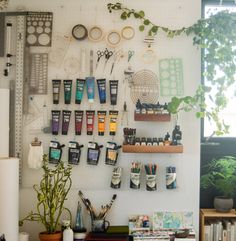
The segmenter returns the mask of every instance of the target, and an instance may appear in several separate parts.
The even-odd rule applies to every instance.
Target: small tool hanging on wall
[[[52,33],[53,17],[53,13],[51,12],[28,12],[26,20],[26,46],[33,46],[50,47],[52,43]]]
[[[129,125],[128,116],[127,106],[126,101],[125,101],[123,105],[123,107],[121,119],[121,125],[124,126],[128,126]]]
[[[8,76],[10,72],[10,67],[12,66],[11,59],[12,55],[11,50],[11,40],[12,36],[11,38],[12,32],[12,23],[7,23],[6,26],[6,69],[4,69],[4,76]]]
[[[114,167],[112,174],[111,182],[110,187],[114,189],[119,189],[121,186],[121,182],[122,168],[120,167]]]

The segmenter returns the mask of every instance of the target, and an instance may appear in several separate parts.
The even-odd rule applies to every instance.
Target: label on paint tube
[[[96,149],[96,143],[90,142],[88,144],[88,148],[95,149]]]
[[[87,131],[87,135],[93,135],[94,122],[94,118],[95,112],[94,110],[89,111],[91,110],[87,111],[86,110],[86,115]]]

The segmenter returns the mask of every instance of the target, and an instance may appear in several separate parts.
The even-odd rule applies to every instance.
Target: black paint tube
[[[117,104],[118,88],[118,80],[111,80],[109,81],[110,87],[110,99],[111,105],[115,105]]]
[[[76,82],[76,87],[75,102],[77,104],[81,104],[81,103],[83,96],[84,89],[85,83],[85,79],[77,79]]]
[[[71,103],[71,99],[72,85],[72,80],[64,80],[64,102],[65,104],[69,104]]]
[[[83,119],[83,115],[84,111],[76,110],[74,111],[75,115],[75,135],[81,135],[82,129]]]
[[[57,110],[53,110],[51,111],[52,115],[52,134],[54,135],[58,135],[59,129],[60,117],[61,111]]]
[[[66,145],[60,145],[60,143],[56,141],[51,141],[49,147],[49,163],[58,164],[61,159],[62,153],[62,148]]]
[[[100,104],[102,104],[106,103],[106,79],[97,79],[98,90],[99,94]]]
[[[79,145],[79,143],[74,141],[70,141],[69,143],[68,156],[68,162],[69,164],[78,165],[80,160],[81,153],[81,149],[83,146],[84,145]]]
[[[53,79],[55,80],[52,80],[53,90],[53,104],[59,104],[60,94],[61,80],[57,79]]]
[[[69,127],[71,112],[72,111],[67,110],[63,110],[62,113],[62,135],[67,135]]]

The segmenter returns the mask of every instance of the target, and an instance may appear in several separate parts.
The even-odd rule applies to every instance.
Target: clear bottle
[[[73,231],[70,227],[70,223],[68,223],[68,224],[64,230],[63,233],[63,241],[73,241]]]

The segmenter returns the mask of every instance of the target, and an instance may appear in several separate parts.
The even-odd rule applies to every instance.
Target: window
[[[236,86],[235,84],[234,88],[230,88],[229,92],[228,92],[227,96],[229,96],[229,102],[227,107],[221,114],[226,124],[230,125],[230,128],[229,133],[224,135],[223,137],[236,137],[236,99],[235,94]],[[227,10],[232,12],[236,12],[236,6],[232,4],[234,3],[231,1],[222,1],[222,4],[224,5],[218,4],[218,5],[212,1],[209,2],[211,3],[207,3],[204,5],[204,9],[203,13],[205,18],[209,18],[208,17],[217,13],[221,11]],[[206,138],[212,135],[213,131],[216,128],[206,119],[204,120],[203,129],[203,137]],[[208,106],[211,102],[210,99],[206,99]],[[207,80],[205,78],[203,82],[207,84]],[[213,97],[214,95],[214,89],[212,89]],[[220,75],[220,71],[216,74]],[[206,63],[203,63],[203,67],[204,65]],[[218,1],[219,4],[221,1]],[[224,4],[227,3],[227,5]]]

